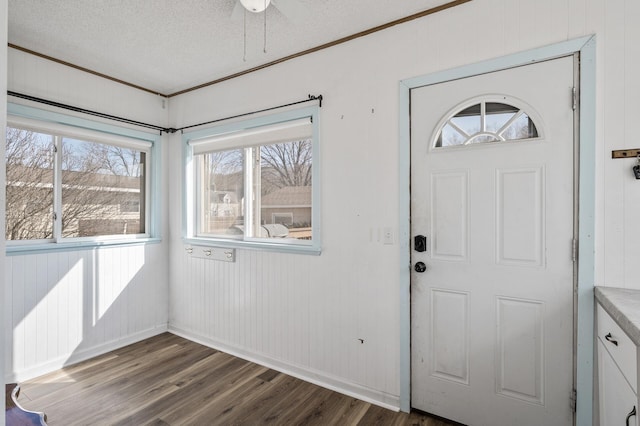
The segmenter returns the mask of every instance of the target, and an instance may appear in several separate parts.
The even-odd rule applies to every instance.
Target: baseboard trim
[[[5,383],[17,383],[28,380],[89,359],[123,347],[146,339],[168,331],[168,324],[160,325],[137,332],[118,339],[111,340],[95,346],[84,348],[31,367],[20,371],[13,371],[5,375]]]
[[[350,382],[323,372],[303,366],[292,364],[238,347],[171,325],[167,331],[176,335],[203,345],[272,369],[331,390],[395,411],[399,411],[399,396],[393,395]]]

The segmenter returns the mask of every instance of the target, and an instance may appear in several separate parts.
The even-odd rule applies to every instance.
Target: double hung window
[[[187,154],[187,237],[197,243],[239,247],[246,246],[280,249],[286,251],[319,251],[317,174],[318,166],[317,110],[313,108],[278,116],[262,118],[185,135]]]
[[[152,142],[59,124],[9,116],[6,134],[6,217],[5,236],[10,246],[21,243],[88,243],[100,241],[136,239],[149,236],[149,178],[148,173]]]

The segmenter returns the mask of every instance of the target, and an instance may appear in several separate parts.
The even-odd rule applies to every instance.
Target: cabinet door
[[[600,425],[603,426],[638,426],[638,415],[631,416],[626,424],[627,417],[637,405],[637,397],[608,352],[601,341],[598,339],[598,350],[600,405]]]

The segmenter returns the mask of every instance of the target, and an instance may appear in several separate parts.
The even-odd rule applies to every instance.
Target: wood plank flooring
[[[398,413],[340,394],[198,344],[168,333],[160,335],[32,380],[22,383],[19,402],[25,409],[46,412],[48,425],[219,425],[406,425],[447,426],[453,424],[419,413]]]

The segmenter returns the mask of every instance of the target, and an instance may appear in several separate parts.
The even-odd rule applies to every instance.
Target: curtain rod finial
[[[309,94],[308,95],[308,99],[311,100],[318,100],[319,102],[319,107],[322,107],[322,103],[323,97],[321,94],[317,96]]]

